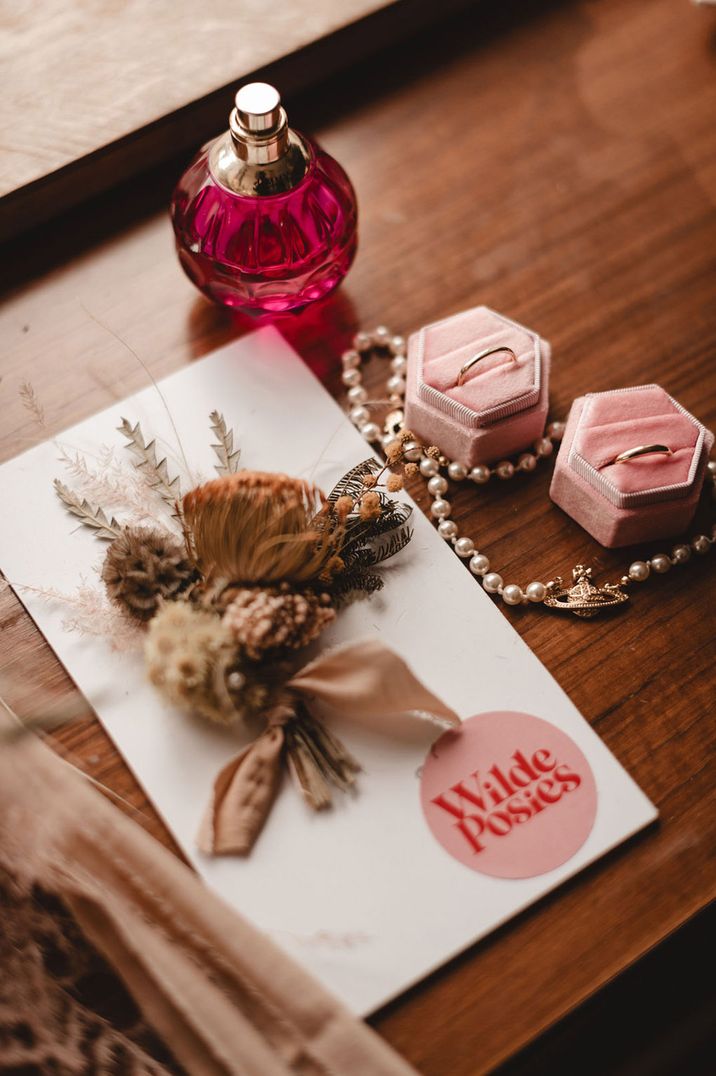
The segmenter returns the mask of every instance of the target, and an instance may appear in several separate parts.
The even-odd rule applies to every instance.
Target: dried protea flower
[[[319,594],[313,591],[296,591],[285,585],[272,588],[245,588],[237,590],[223,617],[223,623],[247,657],[255,661],[265,656],[267,652],[302,648],[315,639],[336,616],[329,594]]]
[[[327,524],[329,515],[316,516],[324,504],[323,493],[309,483],[283,475],[243,471],[213,480],[187,493],[183,500],[183,513],[189,540],[202,573],[238,583],[268,583],[286,580],[295,584],[306,583],[318,578],[326,562],[334,552],[335,535]]]
[[[102,569],[102,578],[110,599],[137,621],[148,621],[154,616],[162,600],[176,598],[195,578],[195,571],[187,557],[183,543],[170,533],[156,528],[126,527],[108,547]]]
[[[145,657],[149,678],[176,705],[220,723],[230,723],[242,715],[235,702],[227,681],[232,674],[236,657],[236,647],[231,634],[215,613],[183,601],[165,604],[150,623],[145,643]]]

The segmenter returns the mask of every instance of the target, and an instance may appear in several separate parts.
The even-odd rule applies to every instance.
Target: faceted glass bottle
[[[171,213],[178,255],[183,269],[195,285],[213,301],[253,314],[278,313],[298,309],[328,294],[340,283],[351,265],[356,249],[357,206],[352,184],[339,164],[315,143],[289,128],[277,91],[266,84],[256,83],[244,87],[236,94],[236,106],[231,114],[229,131],[203,147],[178,182],[172,198]]]

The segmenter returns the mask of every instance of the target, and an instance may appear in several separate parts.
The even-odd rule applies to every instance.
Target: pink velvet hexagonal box
[[[603,545],[611,548],[678,535],[688,527],[697,507],[714,436],[657,384],[588,394],[573,401],[556,464],[550,491],[551,499]],[[629,458],[617,461],[625,453]]]
[[[470,468],[478,464],[491,462],[525,449],[542,436],[548,407],[548,382],[551,351],[549,344],[534,332],[483,305],[423,327],[409,338],[405,418],[406,424],[424,443],[436,444],[444,455]]]

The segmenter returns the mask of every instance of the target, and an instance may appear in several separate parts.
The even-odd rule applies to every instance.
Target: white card
[[[364,767],[356,797],[337,795],[334,809],[313,814],[288,780],[250,857],[210,859],[197,852],[194,838],[216,774],[242,743],[240,735],[175,712],[146,681],[141,652],[115,652],[104,637],[89,637],[67,630],[68,608],[27,588],[53,588],[71,595],[83,583],[96,588],[104,546],[73,521],[54,494],[53,478],[73,483],[59,457],[61,448],[96,458],[100,445],[121,446],[120,417],[141,422],[145,437],[155,437],[174,474],[183,468],[176,435],[158,391],[150,387],[0,467],[0,502],[5,506],[0,535],[0,567],[107,730],[198,872],[214,890],[282,946],[358,1014],[368,1014],[653,820],[655,809],[418,509],[414,514],[415,536],[405,551],[385,566],[385,591],[340,613],[324,644],[377,637],[401,654],[427,686],[465,718],[488,711],[522,711],[550,722],[569,737],[588,761],[596,787],[596,815],[582,844],[562,865],[532,877],[494,877],[466,865],[439,844],[421,808],[421,769],[436,728],[417,719],[400,733],[334,722],[333,726]],[[217,407],[235,430],[244,468],[281,471],[313,480],[327,491],[338,477],[368,454],[364,441],[306,366],[276,331],[264,328],[167,377],[160,386],[195,479],[214,474],[207,415]]]

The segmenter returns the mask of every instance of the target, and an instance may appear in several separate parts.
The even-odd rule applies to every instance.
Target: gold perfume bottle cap
[[[235,97],[235,106],[230,115],[229,131],[215,142],[210,152],[209,167],[218,182],[232,193],[255,196],[264,196],[287,192],[298,184],[306,173],[310,158],[309,146],[300,135],[289,129],[286,115],[278,91],[268,83],[256,82],[241,87]]]
[[[258,82],[245,85],[236,94],[235,107],[230,116],[230,129],[236,152],[241,159],[253,164],[270,164],[285,154],[288,143],[288,127],[286,113],[282,107],[278,91],[268,84]]]
[[[279,127],[281,120],[281,104],[279,92],[272,86],[266,83],[257,82],[245,85],[235,94],[235,103],[238,121],[242,129],[251,132],[261,132]]]

